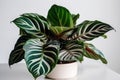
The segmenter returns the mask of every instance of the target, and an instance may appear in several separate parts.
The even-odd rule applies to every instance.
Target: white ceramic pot
[[[71,62],[73,63],[61,64],[57,64],[55,68],[47,75],[48,78],[57,79],[63,79],[68,78],[72,78],[76,76],[78,72],[78,62]]]

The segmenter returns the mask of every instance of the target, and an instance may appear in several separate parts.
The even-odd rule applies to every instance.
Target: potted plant
[[[77,68],[76,64],[75,64],[77,61],[82,62],[84,57],[91,58],[91,59],[100,60],[105,64],[107,64],[107,61],[101,51],[96,48],[93,44],[86,42],[92,40],[101,36],[105,36],[105,33],[113,29],[109,24],[96,20],[94,21],[86,20],[81,23],[76,25],[76,22],[79,17],[79,14],[71,14],[69,11],[69,10],[62,6],[54,5],[49,9],[48,14],[46,19],[45,17],[35,13],[27,13],[23,14],[19,17],[12,21],[20,30],[20,37],[17,41],[14,48],[10,54],[9,61],[9,66],[14,65],[12,64],[17,63],[24,59],[26,63],[26,65],[29,71],[33,76],[35,79],[40,76],[43,75],[48,75],[49,78],[51,74],[52,75],[50,72],[55,70],[54,69],[58,66],[55,65],[69,64],[71,63],[76,66],[68,71],[76,70],[77,71],[75,68]],[[68,68],[72,65],[67,65],[67,69]],[[60,71],[62,72],[65,71],[67,72],[67,70]],[[72,71],[75,73],[74,77],[76,74],[76,72]],[[57,73],[52,72],[55,74]],[[55,78],[57,77],[52,77]]]

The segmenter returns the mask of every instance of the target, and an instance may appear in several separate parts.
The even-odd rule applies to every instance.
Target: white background
[[[12,23],[9,22],[13,20],[16,18],[20,15],[24,13],[37,13],[46,17],[48,9],[53,5],[51,4],[56,4],[64,6],[70,10],[70,12],[75,14],[80,13],[80,18],[77,23],[79,23],[85,20],[99,20],[108,23],[116,29],[116,33],[115,31],[111,31],[107,33],[108,37],[107,39],[99,38],[96,39],[91,42],[92,43],[99,49],[103,52],[108,61],[108,62],[107,66],[119,73],[120,73],[120,51],[119,53],[120,47],[119,48],[120,42],[120,21],[120,0],[0,0],[0,63],[8,63],[8,58],[10,53],[13,48],[16,41],[19,36],[19,31],[17,27]],[[84,60],[88,62],[92,62],[94,60],[86,59]],[[98,62],[102,63],[99,61],[98,61]]]

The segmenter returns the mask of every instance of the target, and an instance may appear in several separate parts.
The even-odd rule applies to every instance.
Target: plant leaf
[[[69,37],[69,39],[79,40],[84,41],[89,41],[93,39],[103,35],[107,32],[113,29],[111,26],[105,23],[95,20],[96,21],[85,21],[81,23],[81,24],[76,27],[78,28],[75,28],[73,33],[72,36]]]
[[[71,13],[68,11],[69,10],[64,7],[56,5],[54,5],[49,9],[48,13],[47,18],[51,24],[53,26],[66,27],[73,27],[73,22]]]
[[[41,75],[45,75],[49,73],[55,66],[58,60],[58,56],[59,46],[57,42],[55,41],[53,41],[45,45],[44,43],[39,40],[41,39],[31,39],[27,41],[24,47],[25,53],[25,59],[27,66],[27,67],[30,72],[34,77],[35,79],[39,76]]]
[[[102,35],[102,36],[105,40],[107,37],[107,35]]]
[[[94,45],[90,44],[86,44],[85,49],[86,53],[85,51],[84,56],[85,56],[92,59],[98,60],[99,59],[105,64],[107,64],[107,61],[104,56],[102,52],[95,47]]]
[[[29,35],[24,31],[26,30],[20,29],[19,31],[21,36]]]
[[[65,42],[68,44],[63,45],[63,47],[60,52],[59,57],[60,60],[63,61],[72,61],[77,60],[82,61],[83,59],[83,44],[73,41],[71,42],[67,42],[69,43]]]
[[[19,28],[23,30],[27,33],[34,36],[44,40],[46,37],[46,35],[49,29],[49,25],[47,21],[44,17],[34,13],[27,13],[22,15],[20,16],[22,17],[17,18],[13,21]]]
[[[17,41],[14,48],[10,54],[9,59],[9,66],[14,65],[12,64],[17,63],[20,62],[23,58],[24,60],[24,53],[23,46],[30,37],[26,36],[21,36]]]
[[[76,14],[72,14],[73,24],[76,25],[77,18],[78,20],[80,15],[78,14],[74,15]]]
[[[62,34],[62,33],[71,29],[72,28],[65,27],[61,27],[57,26],[55,27],[50,27],[50,30],[57,36],[63,35]]]

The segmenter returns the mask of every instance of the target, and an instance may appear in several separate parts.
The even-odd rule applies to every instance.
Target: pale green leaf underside
[[[56,35],[60,35],[64,32],[71,29],[72,28],[66,27],[55,26],[57,27],[52,26],[54,27],[50,27],[50,30]]]
[[[104,56],[102,52],[95,47],[94,45],[90,44],[86,44],[84,56],[88,57],[89,58],[95,59],[96,60],[100,59],[103,63],[107,64],[107,61]]]

